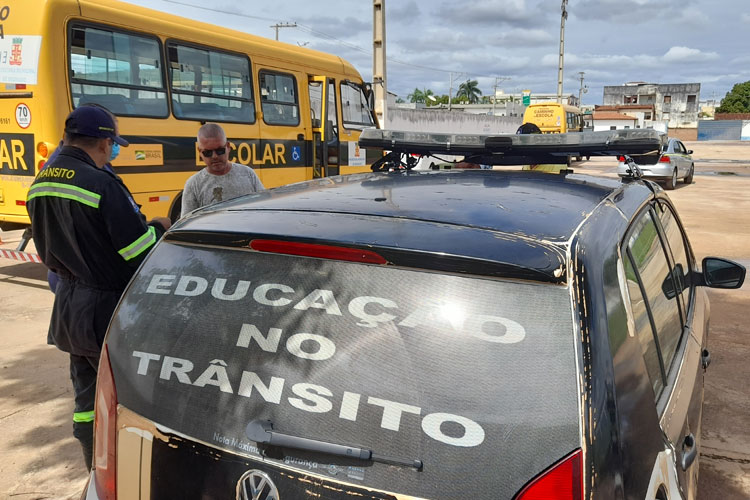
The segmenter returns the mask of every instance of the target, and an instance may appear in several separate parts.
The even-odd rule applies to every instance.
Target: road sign
[[[529,90],[523,90],[522,93],[522,102],[523,106],[529,106],[530,104],[530,95],[531,91]]]

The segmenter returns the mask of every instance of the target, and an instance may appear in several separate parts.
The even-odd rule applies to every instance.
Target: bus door
[[[309,88],[313,136],[313,178],[339,175],[340,160],[339,149],[339,128],[336,101],[335,80],[324,76],[309,76]]]

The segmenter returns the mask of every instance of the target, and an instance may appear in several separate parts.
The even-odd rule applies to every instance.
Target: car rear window
[[[271,420],[278,432],[335,443],[365,447],[382,455],[424,462],[423,471],[290,450],[282,461],[326,476],[332,469],[339,479],[378,489],[434,498],[473,498],[489,496],[504,498],[512,496],[526,481],[580,445],[575,342],[569,289],[562,286],[486,279],[374,265],[221,248],[195,247],[161,242],[134,278],[110,326],[108,343],[119,403],[167,428],[222,449],[251,456],[259,454],[256,445],[245,436],[245,428],[252,419]]]

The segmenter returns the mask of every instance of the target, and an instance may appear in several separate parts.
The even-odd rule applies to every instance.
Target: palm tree
[[[426,98],[423,92],[423,91],[418,88],[415,88],[413,92],[407,95],[407,99],[412,103],[424,103]]]
[[[429,104],[429,96],[434,96],[434,92],[430,89],[425,88],[421,90],[416,87],[412,93],[408,94],[407,99],[412,103],[424,103]]]
[[[468,80],[465,82],[460,84],[458,90],[456,97],[466,99],[471,104],[477,103],[482,93],[479,89],[477,80]]]

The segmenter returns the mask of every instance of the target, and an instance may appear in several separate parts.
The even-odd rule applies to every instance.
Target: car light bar
[[[576,156],[612,156],[629,155],[636,161],[643,164],[655,163],[658,159],[660,150],[667,140],[665,135],[652,129],[629,129],[625,130],[572,132],[561,134],[528,134],[524,135],[510,134],[492,136],[471,134],[447,134],[371,129],[364,129],[358,142],[361,147],[403,153],[465,155],[483,163],[496,164],[523,164],[535,159],[551,160]]]

